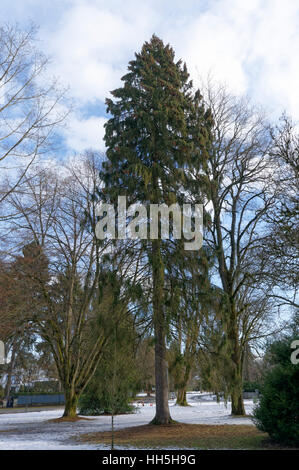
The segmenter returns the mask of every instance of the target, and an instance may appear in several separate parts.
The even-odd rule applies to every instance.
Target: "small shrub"
[[[267,432],[272,439],[278,443],[290,446],[299,446],[299,366],[293,365],[290,361],[287,363],[280,363],[275,365],[266,375],[261,390],[261,397],[258,405],[254,411],[254,420],[258,428],[262,431]]]
[[[97,397],[93,392],[89,392],[82,395],[79,400],[79,414],[87,416],[95,416],[105,414],[111,414],[112,412],[111,405],[108,398],[104,394],[100,394],[99,393]],[[131,413],[134,411],[134,407],[128,403],[128,399],[125,395],[123,396],[118,396],[117,402],[114,406],[114,414],[122,414]]]

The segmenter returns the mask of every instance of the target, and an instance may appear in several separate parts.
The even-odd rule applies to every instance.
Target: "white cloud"
[[[265,103],[269,105],[274,113],[285,108],[289,112],[297,119],[299,119],[299,91],[298,87],[299,77],[299,64],[297,59],[299,55],[299,5],[295,1],[268,0],[263,14],[260,13],[256,27],[252,36],[252,46],[251,53],[248,59],[248,69],[253,66],[256,71],[256,75],[251,77],[253,92],[257,100]]]
[[[120,0],[56,0],[44,0],[42,13],[39,0],[30,0],[28,4],[34,21],[41,24],[40,36],[46,52],[52,55],[52,70],[65,83],[70,85],[70,92],[75,98],[80,108],[106,98],[111,90],[119,86],[121,77],[126,73],[128,61],[134,57],[134,52],[140,50],[142,43],[155,33],[174,47],[177,57],[186,60],[192,79],[210,71],[218,81],[224,80],[236,93],[248,93],[255,100],[269,108],[276,117],[285,109],[299,120],[299,61],[299,9],[295,0],[217,0],[202,2],[191,0],[166,0],[162,2],[157,0],[129,0],[125,2]],[[99,148],[102,144],[104,118],[99,118],[91,115],[85,119],[78,113],[72,115],[69,128],[66,133],[67,143],[73,149],[80,151],[85,147]],[[4,1],[6,14],[11,20],[25,14],[24,0]]]
[[[281,108],[286,107],[299,118],[299,111],[294,103],[298,97],[298,89],[297,84],[299,71],[297,62],[299,42],[298,22],[299,14],[296,4],[293,0],[254,0],[247,2],[236,0],[221,0],[208,3],[203,12],[194,1],[185,1],[185,10],[170,1],[162,2],[128,2],[114,1],[109,3],[98,0],[85,1],[81,0],[74,0],[68,3],[54,33],[48,34],[47,42],[54,59],[55,71],[69,84],[75,97],[82,102],[105,98],[109,92],[120,84],[120,77],[125,73],[128,61],[133,58],[134,51],[138,51],[143,43],[154,31],[174,46],[178,56],[186,60],[192,76],[196,78],[198,73],[205,74],[211,71],[217,79],[226,81],[236,93],[250,92],[259,101]]]
[[[59,75],[66,83],[70,84],[73,95],[80,101],[91,101],[96,98],[103,100],[108,96],[109,92],[120,84],[120,78],[126,71],[127,62],[132,56],[135,50],[139,48],[146,36],[150,36],[151,20],[155,14],[140,6],[136,9],[131,18],[124,17],[118,9],[112,12],[101,6],[102,2],[79,2],[74,2],[73,7],[66,10],[55,32],[44,36],[44,43],[48,42],[49,51],[53,58],[54,72]]]
[[[239,27],[233,28],[228,14],[222,16],[221,11],[210,11],[195,19],[189,26],[188,31],[183,36],[183,41],[178,40],[180,55],[186,60],[191,76],[196,80],[199,74],[206,75],[211,72],[218,80],[226,82],[237,93],[245,92],[247,88],[247,77],[243,65],[249,46],[243,39]]]
[[[254,0],[250,2],[244,2],[237,0],[223,0],[218,2],[211,2],[210,6],[205,12],[194,17],[186,26],[184,31],[172,31],[172,38],[175,48],[186,61],[192,77],[196,80],[199,74],[204,76],[210,72],[219,81],[225,81],[235,93],[249,93],[254,100],[262,104],[276,117],[285,109],[292,114],[295,119],[299,120],[299,89],[298,85],[299,75],[299,63],[297,59],[299,55],[299,5],[292,0]]]
[[[103,139],[104,135],[104,126],[106,119],[102,117],[98,117],[92,116],[88,118],[84,119],[72,114],[69,118],[67,127],[64,131],[64,135],[67,147],[72,150],[76,152],[82,152],[87,149],[91,148],[99,151],[104,150],[104,143]]]

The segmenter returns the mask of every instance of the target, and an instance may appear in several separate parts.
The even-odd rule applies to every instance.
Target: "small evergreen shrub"
[[[265,376],[261,389],[261,397],[258,405],[254,411],[254,420],[258,428],[263,431],[268,433],[275,442],[289,446],[299,446],[299,365],[292,364],[290,360],[291,349],[289,345],[290,341],[284,341],[285,345],[276,343],[272,350],[278,363],[272,366],[272,367]],[[287,350],[288,356],[286,354]]]
[[[97,389],[93,388],[82,395],[79,400],[79,414],[87,416],[95,416],[105,414],[112,414],[111,400],[109,398],[106,394],[104,389]],[[119,393],[117,396],[113,405],[113,410],[114,414],[120,414],[131,413],[134,411],[134,407],[128,403],[128,398],[127,394]]]

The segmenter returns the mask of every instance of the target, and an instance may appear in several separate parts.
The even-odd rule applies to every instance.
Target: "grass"
[[[271,443],[268,435],[259,431],[255,426],[243,425],[212,425],[192,424],[174,423],[166,426],[147,425],[127,428],[115,431],[114,437],[116,446],[139,448],[143,449],[150,448],[158,448],[163,449],[169,447],[203,449],[281,449],[285,448]],[[110,445],[111,441],[111,431],[84,434],[79,437],[80,440],[95,444],[101,444]]]

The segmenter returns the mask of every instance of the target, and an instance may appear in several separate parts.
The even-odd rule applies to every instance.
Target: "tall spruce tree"
[[[127,196],[127,203],[141,203],[147,207],[151,204],[169,204],[186,202],[186,195],[191,186],[190,173],[188,169],[191,165],[200,167],[208,157],[207,147],[210,135],[211,117],[209,111],[205,111],[199,91],[194,92],[186,66],[181,61],[175,62],[174,50],[165,44],[154,34],[149,42],[145,42],[140,53],[135,54],[135,59],[130,62],[128,68],[129,72],[122,78],[123,86],[111,92],[114,99],[106,99],[107,111],[112,116],[106,124],[105,141],[107,149],[107,161],[104,165],[102,177],[105,183],[105,194],[111,202],[117,203],[117,196]],[[166,338],[168,323],[165,306],[165,250],[160,236],[144,243],[150,265],[152,292],[151,302],[152,306],[155,345],[156,415],[152,423],[165,424],[171,422],[168,404],[168,370],[166,356]]]

